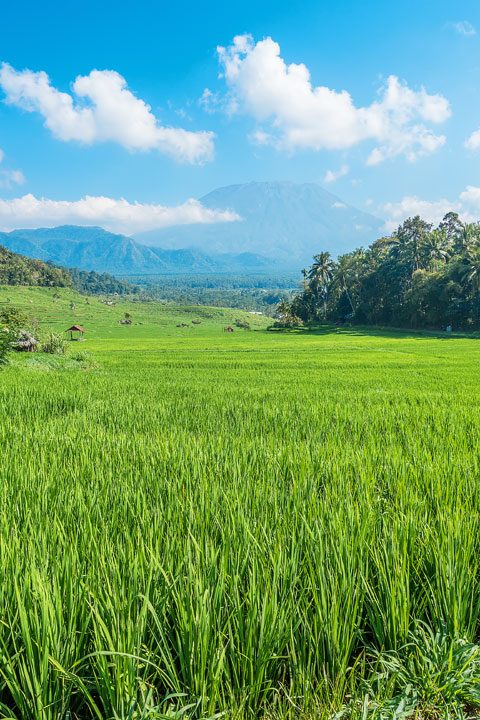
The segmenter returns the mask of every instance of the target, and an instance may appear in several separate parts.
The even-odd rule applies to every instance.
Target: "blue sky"
[[[480,127],[480,6],[474,2],[314,2],[250,1],[240,3],[64,0],[37,2],[18,0],[1,7],[2,44],[0,61],[6,63],[0,78],[0,227],[49,224],[71,220],[131,231],[174,222],[230,220],[229,215],[205,216],[200,206],[184,203],[222,185],[259,180],[286,180],[320,183],[347,202],[386,218],[392,225],[406,214],[419,210],[434,220],[450,205],[472,219],[480,216],[480,136],[473,135]],[[118,209],[122,220],[116,223],[112,217]],[[98,200],[77,205],[86,196]]]

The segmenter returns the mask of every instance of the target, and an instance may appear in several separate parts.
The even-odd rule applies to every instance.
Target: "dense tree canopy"
[[[50,287],[70,287],[82,293],[91,294],[127,294],[137,292],[137,288],[106,273],[102,274],[86,271],[58,267],[49,262],[28,258],[8,250],[0,244],[0,285],[16,285]]]
[[[341,256],[335,261],[325,252],[316,255],[310,269],[304,272],[303,291],[292,300],[288,312],[306,322],[325,321],[349,321],[354,323],[419,328],[443,328],[450,325],[457,329],[480,329],[480,223],[463,223],[456,213],[449,212],[438,226],[434,227],[417,216],[406,220],[391,236],[378,239],[367,249],[361,248]]]
[[[68,287],[72,286],[72,281],[67,271],[44,262],[22,256],[8,250],[0,245],[0,285],[22,285]]]

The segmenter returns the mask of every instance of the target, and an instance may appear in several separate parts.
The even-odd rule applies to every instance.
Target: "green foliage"
[[[21,329],[29,324],[28,316],[22,309],[10,304],[0,304],[0,323],[10,331],[13,335]]]
[[[7,364],[7,355],[10,345],[10,337],[8,329],[0,323],[0,368]]]
[[[25,329],[32,324],[24,311],[13,305],[6,304],[0,306],[0,364],[4,365],[7,361],[7,354],[9,350],[20,351],[36,351],[38,342],[32,331]]]
[[[51,263],[25,257],[10,251],[0,245],[0,285],[19,286],[17,285],[48,287],[72,287],[79,292],[90,294],[115,294],[122,295],[139,292],[137,288],[106,273],[101,274],[91,271],[84,271],[76,269],[68,269],[55,266]]]
[[[132,277],[131,281],[143,288],[150,297],[180,304],[197,304],[220,307],[229,307],[261,312],[267,315],[273,315],[277,304],[284,300],[290,300],[293,292],[297,289],[298,283],[293,275],[239,275],[222,273],[209,275],[139,276]]]
[[[106,294],[111,295],[115,294],[122,295],[134,294],[138,292],[138,288],[123,280],[120,280],[107,273],[98,273],[91,271],[84,271],[73,268],[69,268],[68,273],[71,278],[71,283],[74,289],[82,293],[91,295]]]
[[[251,328],[250,323],[244,320],[236,318],[235,322],[235,326],[241,329],[248,330],[252,329]]]
[[[70,287],[72,283],[70,276],[66,270],[58,268],[51,264],[25,257],[12,252],[0,245],[0,285],[20,285]]]
[[[341,718],[383,720],[406,718],[413,715],[421,717],[466,719],[477,715],[480,708],[480,646],[462,639],[451,638],[443,625],[436,631],[421,623],[417,623],[409,638],[410,642],[397,651],[383,652],[374,652],[368,662],[363,664],[362,673],[366,674],[355,697],[335,715],[336,720]]]
[[[448,213],[438,227],[434,228],[419,217],[409,218],[390,237],[380,238],[366,250],[360,249],[340,257],[333,263],[327,252],[316,255],[310,270],[304,272],[304,290],[292,300],[290,312],[308,322],[323,320],[418,328],[444,328],[451,324],[455,329],[472,330],[480,328],[480,224],[463,224],[455,213]]]
[[[52,354],[60,355],[64,355],[66,351],[67,345],[66,341],[64,336],[60,334],[51,332],[44,341],[41,346],[42,352]]]

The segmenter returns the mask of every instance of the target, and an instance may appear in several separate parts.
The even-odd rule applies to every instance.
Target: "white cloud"
[[[460,212],[462,208],[458,201],[454,202],[444,198],[436,201],[430,201],[422,199],[416,196],[406,196],[397,202],[391,202],[383,204],[379,209],[379,214],[387,218],[384,227],[385,231],[391,232],[397,228],[406,218],[419,215],[426,221],[438,224],[447,212],[452,211]]]
[[[230,95],[229,110],[251,114],[258,123],[267,123],[271,141],[278,147],[292,151],[298,149],[346,149],[364,141],[374,141],[376,145],[366,162],[372,165],[402,154],[411,161],[422,155],[430,154],[445,143],[445,136],[435,134],[428,124],[438,124],[447,120],[451,113],[447,99],[439,94],[429,95],[424,88],[414,91],[392,74],[379,93],[379,98],[366,107],[356,107],[350,94],[344,90],[339,92],[324,86],[312,86],[309,69],[303,64],[286,64],[280,53],[280,46],[270,37],[255,43],[249,34],[235,37],[231,46],[216,48]]]
[[[346,164],[344,164],[336,171],[328,169],[323,178],[324,183],[332,183],[343,177],[348,174],[349,170],[349,166]]]
[[[142,231],[181,224],[230,222],[241,219],[236,213],[228,210],[216,210],[204,207],[198,200],[190,199],[180,205],[171,207],[154,204],[131,203],[124,199],[116,199],[99,196],[88,196],[76,201],[61,201],[35,197],[31,193],[15,199],[0,199],[0,229],[5,231],[17,228],[35,228],[41,226],[53,226],[65,224],[92,225],[100,225],[110,231],[129,234]]]
[[[480,128],[470,135],[464,143],[466,148],[474,152],[480,150]]]
[[[459,21],[451,24],[451,27],[459,34],[464,36],[469,37],[476,35],[476,29],[468,20],[462,20],[464,21]]]
[[[16,185],[21,185],[25,183],[26,179],[22,171],[18,170],[6,170],[0,169],[0,188],[4,188],[9,189]]]
[[[465,188],[456,200],[451,200],[444,198],[432,201],[419,198],[415,196],[407,196],[397,202],[385,203],[378,208],[377,214],[387,218],[384,226],[385,232],[391,232],[396,229],[399,224],[409,217],[419,215],[425,220],[437,225],[448,211],[458,212],[462,219],[467,222],[478,222],[480,218],[480,187],[470,185]]]
[[[463,205],[475,212],[480,218],[480,187],[469,185],[460,195],[460,199]]]
[[[58,90],[51,85],[48,75],[44,72],[34,72],[30,70],[18,71],[5,62],[0,68],[0,86],[6,94],[6,102],[30,112],[38,112],[44,117],[46,127],[61,141],[77,141],[88,145],[99,142],[116,142],[131,151],[145,151],[155,149],[178,160],[193,163],[211,160],[213,156],[213,132],[192,132],[179,128],[165,127],[160,124],[148,104],[134,95],[127,87],[126,80],[117,72],[109,70],[92,70],[89,75],[77,77],[72,87],[73,95]]]
[[[345,203],[337,201],[333,203],[332,208],[338,209],[342,209],[347,207]]]

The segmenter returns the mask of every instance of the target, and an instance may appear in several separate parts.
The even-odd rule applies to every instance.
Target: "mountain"
[[[109,232],[99,227],[62,226],[0,233],[0,243],[16,253],[65,266],[123,276],[152,274],[253,273],[289,270],[296,271],[310,262],[313,255],[322,250],[328,250],[335,256],[359,246],[369,244],[381,234],[382,221],[348,205],[316,184],[297,184],[286,182],[254,182],[217,189],[200,200],[207,207],[217,209],[232,209],[242,218],[235,222],[215,224],[185,225],[138,234],[135,238]]]
[[[209,255],[197,249],[170,249],[166,250],[145,246],[127,236],[111,233],[99,227],[60,226],[52,228],[42,228],[30,230],[17,230],[7,233],[0,233],[0,244],[15,252],[45,261],[49,261],[62,266],[109,273],[123,276],[149,274],[180,273],[188,274],[226,272],[236,273],[255,272],[272,269],[272,261],[255,253],[246,252]]]
[[[235,185],[219,188],[199,200],[208,208],[234,210],[241,217],[241,221],[211,225],[187,225],[140,233],[135,236],[138,241],[153,247],[171,248],[192,247],[211,253],[254,252],[273,258],[294,270],[311,261],[312,255],[322,250],[328,250],[335,256],[359,246],[369,244],[381,234],[383,222],[379,219],[350,206],[334,195],[314,183],[298,184],[287,182],[252,182],[247,184]]]
[[[138,292],[138,289],[128,283],[119,280],[107,274],[99,274],[95,272],[58,267],[52,264],[18,254],[0,245],[0,285],[19,286],[62,287],[70,287],[82,293],[93,294],[108,294],[112,293],[123,294]],[[3,238],[0,232],[0,242]]]

